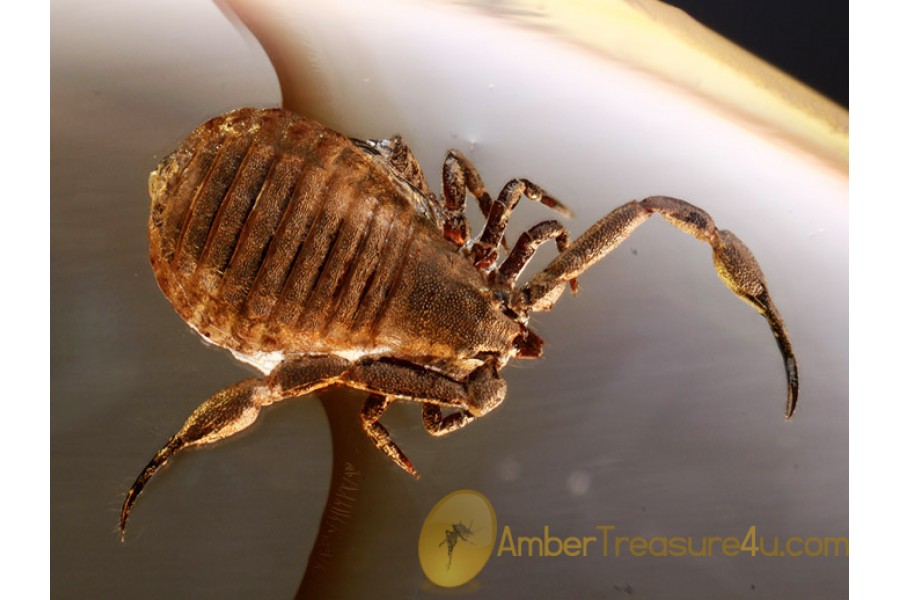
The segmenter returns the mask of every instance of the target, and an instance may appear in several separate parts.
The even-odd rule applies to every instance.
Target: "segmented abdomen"
[[[151,175],[151,261],[163,291],[186,320],[215,343],[243,353],[279,351],[335,351],[379,346],[378,327],[404,269],[404,262],[424,227],[413,206],[393,189],[390,177],[346,138],[312,121],[284,111],[243,109],[212,120],[200,127]]]

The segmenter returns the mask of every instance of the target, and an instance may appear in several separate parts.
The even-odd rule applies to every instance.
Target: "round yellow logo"
[[[421,567],[430,581],[442,587],[456,587],[469,582],[482,570],[492,554],[497,534],[497,522],[493,506],[483,494],[472,490],[458,490],[442,498],[433,508],[425,520],[421,530],[418,550]]]

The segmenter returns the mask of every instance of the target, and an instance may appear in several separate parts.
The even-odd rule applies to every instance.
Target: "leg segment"
[[[541,188],[526,179],[514,179],[505,185],[497,200],[492,204],[486,225],[480,239],[473,245],[472,254],[475,266],[480,269],[487,270],[494,265],[498,257],[498,248],[507,227],[510,216],[523,194],[529,199],[546,205],[568,216],[572,214],[570,210],[557,200],[545,194]]]
[[[468,394],[465,383],[458,382],[432,370],[410,363],[400,362],[387,359],[363,359],[354,365],[341,380],[345,385],[368,392],[408,400],[426,400],[452,406],[465,406],[468,398]]]
[[[460,428],[497,407],[505,399],[506,385],[493,365],[486,364],[472,372],[464,382],[456,381],[420,366],[384,360],[369,360],[360,362],[347,372],[343,380],[346,385],[371,392],[361,417],[364,429],[376,446],[388,455],[396,464],[409,473],[417,477],[417,472],[400,449],[390,438],[388,431],[377,422],[391,401],[384,396],[409,399],[423,402],[423,421],[427,430],[433,435],[444,435]],[[444,418],[440,406],[458,407],[459,411]]]
[[[455,431],[462,428],[472,422],[476,418],[466,410],[462,410],[443,416],[440,405],[431,403],[423,403],[423,423],[426,430],[433,436],[439,437]]]
[[[475,417],[480,417],[497,407],[505,399],[506,385],[493,364],[487,363],[471,372],[464,382],[457,381],[423,366],[386,359],[363,359],[351,367],[341,378],[342,383],[353,388],[387,396],[468,410]]]
[[[279,399],[300,396],[335,383],[339,383],[341,377],[352,367],[352,363],[345,359],[331,355],[302,357],[298,359],[287,359],[272,371],[267,380],[270,386],[278,392]]]
[[[522,234],[508,256],[497,270],[492,273],[495,282],[506,289],[511,289],[517,279],[540,245],[555,238],[558,251],[562,253],[568,248],[569,244],[568,234],[562,224],[554,220],[539,223]],[[577,290],[577,279],[573,279],[569,281],[574,294]]]
[[[377,394],[371,394],[366,401],[360,416],[362,426],[364,431],[378,449],[382,451],[396,464],[405,471],[418,479],[419,475],[413,466],[396,443],[391,440],[388,430],[382,425],[378,421],[386,410],[390,402],[388,397]]]
[[[211,444],[246,429],[255,421],[262,407],[285,398],[304,394],[333,383],[349,366],[350,362],[336,357],[324,356],[320,357],[308,357],[283,363],[266,379],[248,379],[222,390],[200,405],[187,420],[182,427],[152,459],[138,477],[128,492],[121,512],[119,526],[123,539],[129,513],[137,498],[153,475],[181,450],[188,447]]]
[[[444,236],[458,247],[462,246],[468,241],[470,233],[469,225],[465,215],[466,189],[477,199],[482,214],[487,218],[492,202],[474,165],[460,151],[450,150],[444,161],[442,177],[443,196],[445,204],[445,217]]]
[[[680,229],[707,243],[712,247],[715,266],[720,277],[737,296],[754,306],[768,321],[784,359],[788,385],[786,417],[790,418],[796,409],[798,386],[798,371],[791,343],[781,318],[768,292],[763,273],[749,249],[731,232],[717,229],[711,217],[701,209],[681,200],[656,195],[640,202],[632,201],[616,209],[594,225],[515,294],[510,304],[518,312],[549,310],[555,304],[566,284],[603,258],[623,242],[635,229],[655,212]]]

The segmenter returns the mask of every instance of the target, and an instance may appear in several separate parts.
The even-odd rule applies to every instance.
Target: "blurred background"
[[[667,4],[684,10],[696,20],[818,91],[845,108],[849,106],[848,77],[849,40],[848,21],[849,9],[847,3],[831,1],[800,0],[786,4],[771,0],[750,3],[732,0],[718,2],[707,0],[675,0]]]
[[[592,535],[597,524],[612,524],[622,536],[743,536],[751,525],[764,537],[847,536],[847,181],[840,108],[820,99],[812,113],[781,110],[813,96],[789,87],[775,95],[770,123],[618,56],[573,40],[572,28],[536,3],[350,2],[315,3],[166,1],[106,3],[72,0],[51,5],[51,326],[51,550],[53,595],[60,597],[293,597],[313,555],[333,475],[351,461],[364,472],[356,504],[310,593],[369,597],[441,595],[421,574],[415,552],[419,527],[433,504],[453,489],[476,489],[492,500],[499,522],[520,535]],[[418,406],[395,406],[384,421],[424,477],[414,482],[354,437],[361,398],[340,393],[300,399],[270,408],[250,431],[211,448],[184,454],[154,480],[135,509],[125,545],[113,530],[124,493],[145,463],[204,398],[251,373],[224,352],[204,346],[160,294],[147,260],[147,174],[195,125],[237,106],[280,106],[283,88],[294,107],[353,136],[379,138],[402,133],[435,183],[446,148],[458,147],[473,159],[493,193],[513,176],[529,176],[577,211],[568,228],[575,235],[625,200],[660,193],[692,200],[741,237],[757,256],[794,340],[801,373],[800,408],[794,422],[783,422],[784,378],[780,357],[765,322],[716,279],[707,247],[654,219],[582,278],[582,292],[531,321],[547,342],[545,358],[507,367],[508,401],[496,413],[445,439],[432,439],[421,429]],[[521,596],[828,598],[848,594],[846,558],[719,556],[709,558],[492,559],[475,581],[455,593],[484,597]],[[687,10],[846,107],[846,4],[824,3],[769,12],[740,3],[682,3]],[[549,216],[539,206],[523,206],[512,219],[511,232]],[[625,22],[634,16],[616,2],[594,4]],[[760,33],[740,37],[760,13]],[[813,123],[787,133],[781,123]],[[544,249],[535,260],[543,265],[553,253]],[[806,54],[806,67],[788,60]]]

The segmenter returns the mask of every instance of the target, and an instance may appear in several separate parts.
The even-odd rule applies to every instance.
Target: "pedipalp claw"
[[[167,463],[167,461],[185,445],[183,439],[177,435],[172,437],[162,449],[160,449],[154,457],[142,471],[129,490],[123,505],[118,526],[120,533],[121,539],[124,543],[127,520],[131,510],[137,498],[154,474]]]
[[[797,409],[799,383],[798,369],[791,342],[782,319],[769,294],[763,274],[752,254],[739,238],[727,230],[718,230],[720,245],[714,248],[714,260],[718,274],[734,293],[757,309],[767,320],[784,360],[788,389],[785,416],[789,421]]]
[[[799,381],[796,361],[792,355],[785,359],[785,363],[788,382],[788,395],[785,416],[786,420],[790,420],[794,414],[797,406]]]

